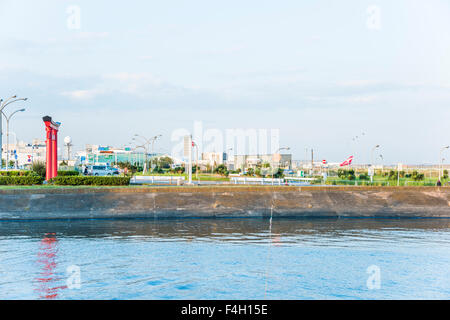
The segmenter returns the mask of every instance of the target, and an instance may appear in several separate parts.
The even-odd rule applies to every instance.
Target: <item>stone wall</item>
[[[94,218],[165,218],[200,217],[269,217],[273,208],[273,217],[446,217],[450,218],[450,187],[302,187],[240,186],[184,187],[135,187],[113,188],[66,188],[44,189],[0,189],[0,219],[71,219]]]

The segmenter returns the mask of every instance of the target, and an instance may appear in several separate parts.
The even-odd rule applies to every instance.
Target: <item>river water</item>
[[[404,299],[450,299],[450,219],[273,219],[271,232],[268,219],[186,219],[182,220],[105,220],[0,222],[0,299]]]

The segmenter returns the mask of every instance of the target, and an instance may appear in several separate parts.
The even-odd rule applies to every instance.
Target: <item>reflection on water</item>
[[[58,294],[58,290],[65,288],[67,286],[54,286],[60,279],[56,278],[54,272],[57,263],[56,258],[58,251],[58,241],[54,233],[46,233],[40,243],[38,254],[38,258],[37,262],[41,265],[42,270],[40,276],[36,280],[38,283],[38,287],[37,291],[41,299],[53,299],[57,298]]]
[[[23,298],[40,299],[208,299],[263,299],[266,285],[268,299],[364,298],[450,298],[450,219],[275,219],[269,237],[269,221],[265,219],[216,219],[144,220],[21,221],[0,221],[0,298],[13,299]],[[366,270],[371,264],[381,267],[383,283],[380,290],[369,290],[366,286],[367,275]],[[80,266],[82,282],[80,289],[75,290],[66,288],[67,267],[73,265]],[[269,244],[272,248],[269,257],[267,251]]]

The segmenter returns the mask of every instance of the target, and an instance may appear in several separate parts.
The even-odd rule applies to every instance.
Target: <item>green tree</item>
[[[215,168],[214,173],[216,173],[224,176],[228,176],[229,172],[230,171],[228,171],[226,166],[222,164],[221,164]]]
[[[273,177],[276,178],[283,178],[284,176],[284,170],[280,168],[279,169],[278,167],[277,172],[274,173]]]
[[[165,169],[169,169],[173,163],[173,159],[167,156],[163,156],[165,157],[159,157],[156,161],[157,166],[158,166]]]

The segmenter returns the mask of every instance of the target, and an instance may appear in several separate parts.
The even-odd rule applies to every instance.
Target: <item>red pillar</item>
[[[46,127],[46,180],[47,180],[51,179],[52,175],[51,165],[52,161],[52,142],[51,144],[52,136],[52,131],[51,127],[47,126]]]
[[[51,131],[53,132],[52,139],[52,177],[56,177],[57,175],[57,170],[58,166],[57,159],[57,136],[58,130],[54,129]]]
[[[46,180],[50,180],[52,178],[57,176],[57,136],[60,124],[57,122],[53,122],[51,117],[46,116],[42,118],[45,124],[47,136],[46,145],[47,150],[46,151]]]

